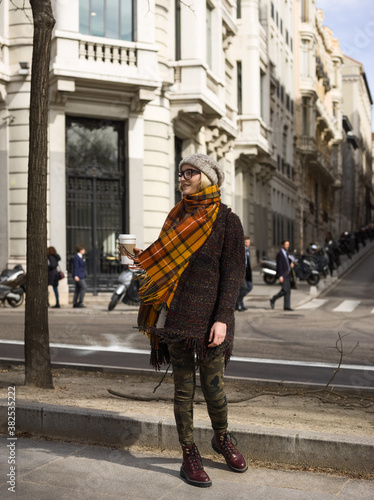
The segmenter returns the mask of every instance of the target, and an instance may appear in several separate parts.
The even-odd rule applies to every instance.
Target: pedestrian
[[[73,300],[73,308],[85,308],[83,303],[85,294],[87,289],[86,278],[86,273],[84,257],[85,251],[85,247],[82,245],[76,245],[76,254],[73,260],[73,278],[75,281],[75,290]]]
[[[331,276],[333,275],[333,270],[341,265],[340,258],[340,253],[336,242],[333,237],[331,232],[326,232],[325,239],[325,247],[328,258],[328,264]]]
[[[252,278],[252,273],[250,257],[250,246],[251,242],[249,236],[244,236],[245,257],[246,269],[245,275],[240,288],[238,298],[236,304],[236,311],[243,311],[248,310],[244,305],[243,299],[246,295],[250,293],[253,287]]]
[[[59,273],[57,269],[58,263],[61,259],[61,258],[54,247],[51,246],[47,248],[48,266],[48,286],[52,286],[54,292],[56,303],[52,308],[60,308],[59,299],[58,285],[59,281]]]
[[[275,303],[278,298],[284,296],[284,310],[288,311],[292,311],[290,304],[291,289],[290,278],[291,269],[295,266],[294,265],[288,254],[290,244],[288,240],[281,241],[281,248],[276,257],[276,268],[278,277],[282,287],[280,291],[270,299],[270,305],[272,309],[274,309]]]
[[[201,487],[211,486],[211,481],[203,467],[201,458],[194,440],[193,421],[193,402],[196,384],[196,367],[200,368],[200,381],[214,432],[211,444],[214,450],[223,455],[229,468],[237,472],[245,472],[248,467],[245,459],[232,442],[233,437],[228,431],[228,412],[223,380],[224,372],[233,350],[235,302],[245,270],[243,236],[243,230],[239,218],[221,201],[219,188],[224,180],[224,172],[215,160],[203,154],[192,154],[181,161],[179,165],[180,189],[184,197],[171,211],[166,219],[158,239],[144,251],[134,249],[137,258],[133,261],[144,271],[139,293],[141,300],[138,321],[139,329],[149,335],[151,346],[151,362],[157,370],[163,362],[172,364],[174,377],[174,411],[177,430],[183,454],[183,461],[180,474],[189,484]]]

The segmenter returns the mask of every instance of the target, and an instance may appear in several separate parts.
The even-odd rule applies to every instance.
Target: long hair
[[[47,248],[47,255],[48,257],[52,255],[56,255],[57,253],[56,249],[52,246],[51,246]]]

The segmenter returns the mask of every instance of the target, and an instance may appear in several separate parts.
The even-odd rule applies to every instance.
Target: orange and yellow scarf
[[[141,282],[139,293],[142,304],[139,312],[138,323],[140,329],[148,333],[148,328],[155,325],[162,305],[170,306],[180,278],[187,267],[192,256],[205,242],[209,236],[217,216],[221,200],[218,185],[214,185],[203,190],[198,193],[184,197],[170,212],[163,226],[158,239],[139,255],[140,266],[145,273]]]

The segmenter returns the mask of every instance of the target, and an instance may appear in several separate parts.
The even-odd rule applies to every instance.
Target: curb
[[[155,448],[161,451],[168,450],[180,450],[174,421],[164,418],[137,415],[130,417],[118,412],[103,412],[98,410],[69,408],[64,406],[34,403],[18,403],[16,409],[17,433],[29,433],[49,438],[83,442],[93,444],[123,446],[127,447],[135,445]],[[326,468],[358,474],[374,473],[374,438],[321,433],[291,429],[280,429],[252,426],[235,425],[230,430],[234,432],[240,444],[240,450],[250,460],[313,468]],[[195,425],[196,440],[202,453],[207,455],[212,453],[211,445],[212,431],[209,424],[197,421]],[[0,433],[7,433],[6,427],[8,406],[6,399],[0,399]]]

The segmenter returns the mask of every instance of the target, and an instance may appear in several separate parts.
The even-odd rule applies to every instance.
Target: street
[[[226,375],[280,381],[290,381],[326,384],[341,359],[342,370],[333,382],[339,385],[374,387],[374,298],[373,294],[374,272],[374,253],[372,248],[355,266],[324,293],[313,299],[295,306],[293,312],[284,312],[281,300],[277,302],[275,310],[269,308],[269,299],[278,289],[278,285],[270,286],[264,285],[258,271],[254,279],[254,289],[246,299],[247,312],[236,313],[236,333],[233,357]],[[51,358],[54,363],[93,365],[149,369],[148,358],[148,339],[134,328],[137,317],[137,309],[120,305],[112,312],[107,312],[107,303],[102,302],[94,307],[80,311],[64,308],[60,310],[50,310],[50,328]],[[1,324],[1,359],[23,359],[24,309],[1,308],[0,312]],[[300,292],[307,289],[305,282],[298,285]],[[298,291],[291,295],[296,300]]]

